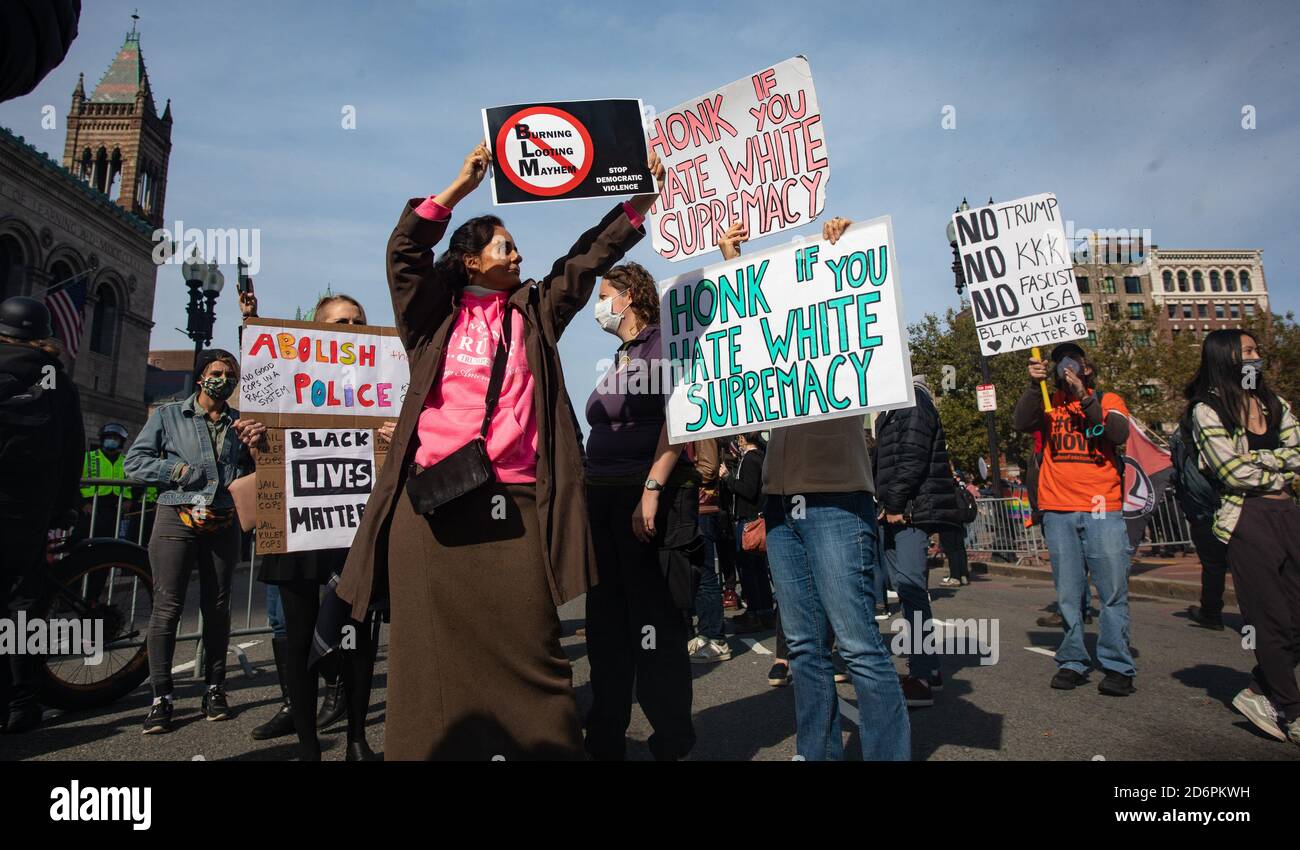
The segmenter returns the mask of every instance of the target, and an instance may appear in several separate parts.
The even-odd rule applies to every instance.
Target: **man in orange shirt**
[[[1082,603],[1090,573],[1101,604],[1098,663],[1106,671],[1098,691],[1114,697],[1132,694],[1135,669],[1129,646],[1128,576],[1131,553],[1122,512],[1123,484],[1121,449],[1129,434],[1128,413],[1124,400],[1115,394],[1094,389],[1095,374],[1084,350],[1073,342],[1055,346],[1049,361],[1031,360],[1028,369],[1030,384],[1014,408],[1013,425],[1017,431],[1042,434],[1043,453],[1037,481],[1036,506],[1041,513],[1065,634],[1055,656],[1059,667],[1050,686],[1068,691],[1084,683],[1092,661],[1085,646]],[[1039,385],[1051,371],[1057,385],[1050,412],[1044,412]]]

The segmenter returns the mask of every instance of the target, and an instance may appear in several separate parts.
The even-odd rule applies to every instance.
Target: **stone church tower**
[[[157,112],[140,46],[140,36],[134,24],[116,57],[90,96],[86,97],[83,74],[73,93],[63,160],[64,168],[97,190],[106,194],[121,207],[157,228],[162,227],[168,164],[171,148],[172,115],[169,99],[161,116]]]

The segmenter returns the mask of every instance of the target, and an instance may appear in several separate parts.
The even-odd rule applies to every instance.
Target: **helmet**
[[[24,296],[14,296],[0,303],[0,334],[23,340],[47,339],[53,336],[50,312],[43,302]]]
[[[116,423],[107,423],[100,429],[100,434],[101,438],[110,435],[119,437],[124,441],[128,439],[129,434],[128,430],[123,425]]]

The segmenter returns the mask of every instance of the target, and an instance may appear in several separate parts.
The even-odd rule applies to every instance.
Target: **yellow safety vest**
[[[83,462],[83,479],[99,479],[122,480],[126,479],[124,468],[124,454],[119,454],[116,462],[110,461],[102,451],[97,449],[86,453]],[[85,498],[91,498],[97,495],[101,496],[116,495],[130,499],[133,494],[129,486],[94,485],[81,487],[81,495]]]

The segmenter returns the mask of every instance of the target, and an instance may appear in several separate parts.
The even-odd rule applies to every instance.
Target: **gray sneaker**
[[[690,662],[700,664],[705,664],[725,661],[732,658],[732,650],[725,639],[712,639],[705,642],[690,655]]]
[[[1259,729],[1277,740],[1285,742],[1289,737],[1281,728],[1278,712],[1269,698],[1250,689],[1246,688],[1237,694],[1231,704]],[[1291,732],[1292,741],[1300,744],[1300,729]],[[1300,728],[1300,722],[1293,722],[1291,726]]]
[[[1300,717],[1285,724],[1285,730],[1287,735],[1287,739],[1292,743],[1296,745],[1300,745]]]

